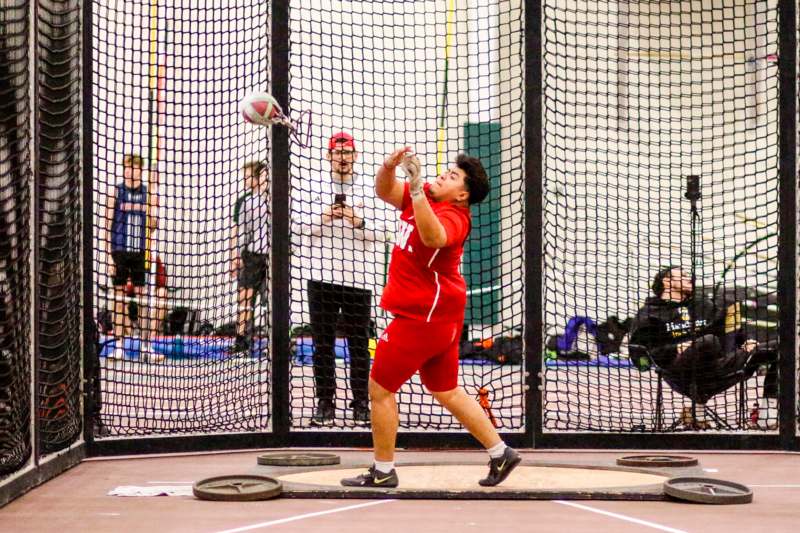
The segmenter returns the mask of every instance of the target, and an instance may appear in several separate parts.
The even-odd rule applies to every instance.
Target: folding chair
[[[635,361],[646,361],[650,369],[654,371],[658,377],[655,405],[655,431],[662,431],[664,427],[663,384],[665,380],[674,391],[691,400],[691,415],[693,424],[697,425],[697,410],[698,404],[703,410],[703,414],[715,421],[719,427],[730,430],[740,429],[746,427],[748,398],[745,383],[749,376],[746,371],[747,364],[732,374],[730,378],[724,380],[724,384],[717,388],[708,388],[701,392],[698,387],[696,374],[691,377],[689,390],[684,390],[679,386],[669,380],[669,373],[656,363],[645,346],[636,344],[628,344],[630,358]],[[708,401],[715,396],[729,389],[732,386],[736,388],[737,399],[735,425],[731,425],[714,410],[707,405]],[[673,431],[684,421],[676,420],[666,431]]]

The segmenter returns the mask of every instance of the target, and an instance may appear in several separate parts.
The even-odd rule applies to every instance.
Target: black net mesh
[[[270,421],[270,319],[266,291],[271,279],[266,255],[269,248],[269,168],[254,164],[247,169],[262,179],[244,179],[245,162],[269,161],[267,129],[245,124],[238,112],[238,102],[253,91],[269,89],[269,3],[256,1],[195,3],[190,1],[93,3],[93,69],[95,261],[97,312],[101,328],[101,436],[255,431],[268,429]]]
[[[660,431],[702,428],[769,430],[777,423],[774,346],[777,340],[778,147],[777,8],[774,2],[738,0],[731,2],[543,2],[544,205],[544,431]],[[97,316],[103,332],[100,352],[103,436],[250,431],[270,428],[269,204],[269,165],[246,167],[264,180],[245,179],[245,162],[268,162],[268,130],[243,123],[237,105],[249,93],[269,90],[269,6],[252,2],[194,4],[179,0],[167,4],[144,1],[93,5],[93,63],[95,275]],[[355,408],[364,398],[370,358],[391,317],[378,306],[396,233],[397,213],[376,199],[371,187],[375,171],[392,148],[411,144],[430,179],[463,151],[482,158],[494,185],[489,199],[473,209],[473,227],[462,264],[470,294],[461,348],[460,380],[470,394],[480,395],[503,430],[524,429],[523,294],[523,10],[519,2],[441,2],[293,3],[290,12],[290,77],[288,114],[313,113],[310,144],[290,144],[291,288],[279,288],[274,297],[290,297],[292,330],[290,392],[292,429],[313,428],[319,399],[330,399],[333,416],[320,422],[338,427],[359,427]],[[696,286],[692,300],[665,304],[673,315],[655,330],[633,320],[650,295],[654,275],[668,266],[680,266]],[[415,375],[399,392],[402,428],[456,431],[461,426],[438,408]],[[699,176],[696,217],[685,194],[687,176]],[[707,345],[684,346],[686,329],[702,330]],[[324,220],[320,215],[335,203],[355,216]],[[672,270],[666,299],[680,299],[680,275]],[[333,166],[353,171],[353,185],[334,182]],[[341,130],[354,136],[354,144],[329,146],[330,137]]]
[[[31,140],[29,90],[30,76],[28,67],[29,53],[29,4],[26,0],[0,4],[0,476],[15,471],[24,465],[31,453],[30,417],[31,413],[31,361],[29,327],[31,311],[30,306],[30,268],[29,264],[30,244],[30,144]]]
[[[38,382],[39,436],[41,453],[48,453],[61,449],[75,441],[81,431],[82,417],[80,409],[81,327],[81,196],[81,116],[80,112],[81,62],[80,2],[74,0],[62,1],[41,1],[37,6],[38,128],[37,180],[38,197],[37,256],[37,309],[39,313],[38,344]]]
[[[544,424],[545,431],[588,430],[622,432],[704,428],[754,430],[774,429],[777,419],[772,345],[777,341],[778,146],[777,11],[774,2],[739,0],[727,2],[577,2],[567,9],[562,2],[543,2],[544,159],[544,319],[548,340],[545,357]],[[656,273],[668,266],[682,266],[685,280],[670,270],[662,297],[641,314]],[[689,175],[700,176],[695,237],[693,241],[691,202],[684,196]],[[683,344],[693,327],[707,337],[691,348]],[[695,308],[689,300],[692,263],[696,271]],[[748,352],[747,339],[758,340],[759,348]],[[658,397],[659,374],[663,377],[663,398]]]
[[[378,200],[372,187],[376,170],[390,152],[403,145],[411,145],[422,161],[423,174],[430,180],[449,166],[461,151],[481,158],[490,176],[493,191],[486,201],[472,208],[473,224],[462,265],[469,296],[461,352],[460,382],[469,394],[478,397],[481,388],[498,426],[507,431],[524,429],[524,404],[522,351],[523,203],[523,14],[520,2],[482,1],[465,4],[443,1],[425,2],[298,2],[292,5],[290,45],[290,106],[295,115],[308,108],[314,114],[310,147],[292,144],[290,165],[292,226],[291,287],[293,342],[291,393],[291,426],[300,429],[318,425],[359,426],[359,403],[366,399],[367,377],[375,346],[391,318],[379,306],[396,232],[397,211]],[[461,429],[457,421],[442,411],[415,375],[398,394],[401,428],[441,430]],[[342,131],[354,137],[354,145],[338,142],[330,151],[329,138]],[[337,203],[343,216],[323,217]],[[320,400],[334,410],[316,412]]]

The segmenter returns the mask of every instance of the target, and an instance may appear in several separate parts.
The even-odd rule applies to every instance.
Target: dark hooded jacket
[[[692,301],[675,302],[655,296],[648,298],[633,320],[631,327],[630,344],[642,345],[647,348],[654,362],[667,371],[677,355],[677,345],[702,335],[712,334],[720,338],[724,333],[725,311],[720,312],[712,301],[700,298],[694,303],[693,312],[691,311]],[[695,321],[695,334],[692,336],[692,322],[693,317]]]
[[[719,309],[709,300],[699,298],[694,307],[694,312],[690,313],[691,302],[674,302],[651,296],[635,317],[631,329],[630,345],[642,345],[646,347],[652,359],[662,370],[662,376],[674,390],[704,404],[712,397],[752,375],[761,364],[769,363],[772,368],[778,356],[772,349],[758,350],[751,354],[739,348],[725,349],[725,308]],[[693,339],[695,341],[677,357],[677,345]],[[695,334],[692,335],[691,317],[695,318]],[[773,371],[773,383],[778,375]],[[773,390],[777,390],[777,385],[772,385]],[[645,363],[640,369],[647,368]]]

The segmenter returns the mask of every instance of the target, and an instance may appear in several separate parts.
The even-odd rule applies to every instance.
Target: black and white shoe
[[[479,483],[482,486],[496,486],[506,479],[516,466],[518,466],[522,459],[518,452],[510,447],[507,447],[501,457],[495,459],[491,459],[489,463],[489,472],[486,478],[480,480]]]
[[[311,426],[326,427],[334,425],[334,421],[335,411],[333,402],[330,400],[319,400],[311,420]]]
[[[368,402],[365,400],[354,400],[351,405],[352,407],[353,419],[358,425],[367,426],[370,424],[370,412]]]
[[[233,344],[226,349],[226,354],[230,356],[250,352],[252,347],[251,341],[246,337],[242,335],[237,335],[235,339]]]
[[[367,472],[353,478],[346,478],[341,480],[341,485],[349,487],[391,488],[397,487],[399,482],[395,468],[388,473],[377,471],[373,465]]]

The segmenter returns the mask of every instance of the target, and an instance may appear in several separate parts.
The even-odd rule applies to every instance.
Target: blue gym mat
[[[294,365],[313,365],[313,341],[311,337],[297,337],[295,340],[295,346]],[[335,358],[349,361],[349,350],[347,340],[343,338],[337,338],[334,347]],[[476,365],[496,365],[496,362],[486,358],[480,357],[459,360],[461,364]]]
[[[295,348],[294,363],[297,365],[311,365],[313,354],[313,341],[311,337],[297,337],[295,340]],[[349,362],[349,350],[347,344],[347,340],[343,338],[336,338],[334,346],[334,354],[337,359],[342,359]]]
[[[623,357],[600,355],[595,359],[586,361],[584,360],[569,360],[545,359],[545,366],[549,368],[566,367],[592,367],[615,368],[631,368],[635,367],[628,357]]]
[[[245,353],[230,355],[226,352],[235,340],[230,337],[200,336],[155,337],[151,343],[153,350],[173,360],[194,359],[220,360],[235,357],[246,357]],[[630,368],[635,367],[627,357],[611,357],[602,355],[595,359],[587,361],[573,361],[553,359],[545,359],[545,366],[549,368],[572,367]],[[313,340],[309,337],[297,337],[295,342],[294,365],[311,365],[313,356]],[[139,349],[140,339],[126,336],[123,340],[127,359],[138,360],[140,353]],[[349,361],[349,352],[346,338],[336,338],[334,349],[335,358]],[[100,336],[100,357],[106,357],[115,349],[117,339],[109,336]],[[267,339],[257,339],[249,357],[258,358],[267,346]],[[475,359],[462,359],[460,364],[485,365],[498,364],[488,359],[477,358]]]
[[[152,349],[156,352],[165,356],[169,359],[209,359],[214,360],[227,359],[233,357],[244,357],[248,355],[241,353],[230,355],[226,352],[235,340],[230,337],[198,336],[177,336],[173,337],[155,337],[151,342]],[[140,355],[140,339],[126,336],[123,340],[126,359],[138,360]],[[109,336],[100,336],[100,357],[107,357],[116,348],[117,339]],[[267,340],[257,339],[251,351],[250,357],[258,358],[262,349],[267,345]]]

